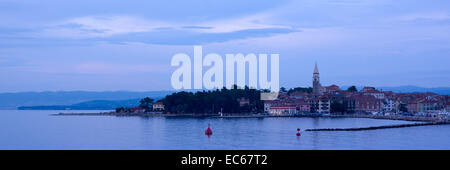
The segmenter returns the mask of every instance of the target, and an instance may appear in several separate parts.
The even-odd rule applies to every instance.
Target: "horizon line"
[[[184,89],[180,90],[170,89],[163,89],[159,90],[140,90],[136,91],[132,90],[108,90],[100,91],[102,90],[97,91],[93,90],[52,90],[32,91],[8,91],[10,92],[4,91],[0,91],[0,94],[11,93],[36,93],[57,92],[133,92],[137,93],[152,92],[167,92],[188,91],[202,91],[217,90],[215,89]],[[380,88],[392,88],[407,87],[411,87],[427,89],[429,89],[450,88],[450,86],[448,86],[426,87],[413,85],[409,85],[389,86],[378,86],[358,85],[338,85],[340,87],[348,87],[352,86],[361,87],[374,87],[381,90]],[[311,87],[312,89],[312,86],[306,86],[286,87],[282,86],[279,88],[283,87],[289,90],[290,89],[296,88],[298,87],[307,88]],[[330,84],[332,85],[336,85],[338,84]]]

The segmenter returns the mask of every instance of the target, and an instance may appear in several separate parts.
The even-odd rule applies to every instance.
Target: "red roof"
[[[365,87],[360,91],[363,92],[381,92],[377,90],[373,87]]]
[[[163,102],[161,101],[160,101],[153,103],[154,105],[157,104],[161,104],[162,106]]]
[[[289,95],[291,96],[308,96],[308,93],[302,92],[294,92]]]
[[[327,90],[325,91],[340,91],[341,90],[339,86],[333,84],[333,85],[323,87]]]
[[[270,107],[270,109],[296,109],[296,106],[277,106],[275,107]]]
[[[427,98],[423,99],[417,102],[420,103],[436,103],[439,101],[432,99],[425,99]]]

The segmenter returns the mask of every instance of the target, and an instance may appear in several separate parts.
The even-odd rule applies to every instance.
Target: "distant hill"
[[[57,92],[29,92],[7,93],[0,93],[0,109],[16,109],[22,106],[65,106],[79,104],[83,102],[95,103],[99,103],[106,101],[110,104],[113,104],[108,101],[127,100],[145,98],[143,97],[160,98],[164,97],[167,95],[172,93],[172,91],[161,91],[139,92],[120,91],[100,92],[76,91],[61,91]]]
[[[377,89],[385,91],[392,91],[398,93],[418,93],[431,92],[443,95],[450,95],[450,87],[444,87],[430,88],[426,88],[415,86],[397,86],[395,87],[374,87]],[[360,90],[364,87],[361,86],[357,86],[357,89]],[[350,86],[343,86],[340,88],[345,89],[346,89]]]
[[[397,87],[378,87],[378,89],[382,89],[384,91],[392,91],[400,93],[410,93],[419,92],[417,93],[431,92],[444,95],[450,95],[450,87],[446,87],[430,88],[426,88],[414,86],[401,86]]]
[[[96,100],[69,105],[61,105],[39,106],[23,106],[16,108],[19,110],[113,110],[118,107],[131,107],[139,105],[139,103],[140,99],[131,99],[129,100],[120,100],[116,101],[102,100]],[[156,100],[160,99],[161,98],[156,98]]]
[[[101,108],[100,105],[105,105],[105,108],[110,108],[117,105],[131,103],[136,100],[146,97],[157,98],[162,98],[169,94],[173,93],[173,91],[158,91],[140,92],[118,91],[97,92],[79,91],[59,91],[57,92],[29,92],[7,93],[0,93],[0,109],[16,109],[19,107],[31,106],[38,107],[65,107],[69,106],[72,108],[89,108],[89,105],[94,105],[94,108]],[[445,95],[450,95],[450,87],[430,88],[426,88],[414,86],[398,86],[396,87],[375,87],[378,89],[382,89],[383,91],[406,92],[432,92]],[[350,86],[343,86],[340,88],[345,89]],[[358,89],[362,89],[362,87],[357,87]]]

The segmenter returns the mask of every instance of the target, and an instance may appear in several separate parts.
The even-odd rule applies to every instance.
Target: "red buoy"
[[[209,136],[212,135],[212,130],[210,128],[210,124],[208,124],[208,127],[205,132],[205,135]]]
[[[298,131],[296,135],[297,136],[301,136],[300,132],[300,128],[298,128],[297,131]]]

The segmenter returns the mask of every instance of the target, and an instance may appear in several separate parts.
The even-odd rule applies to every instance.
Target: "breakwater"
[[[439,117],[432,117],[418,116],[414,116],[394,115],[378,115],[358,114],[351,114],[349,115],[333,115],[321,116],[321,117],[340,118],[361,118],[380,119],[394,120],[411,121],[431,122],[438,122],[443,121],[443,119]]]
[[[394,125],[376,126],[367,127],[353,128],[332,128],[314,129],[307,129],[304,131],[354,131],[373,130],[383,129],[394,128],[402,128],[406,127],[423,126],[439,125],[450,124],[450,122],[446,121],[441,121],[443,122],[429,122],[419,123],[401,124]]]

